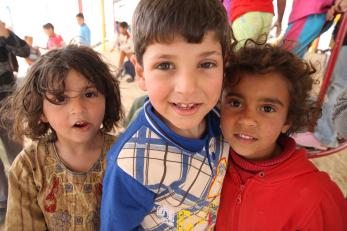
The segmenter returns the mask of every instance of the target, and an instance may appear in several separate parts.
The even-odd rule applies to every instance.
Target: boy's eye
[[[268,105],[263,106],[261,107],[261,111],[268,113],[271,112],[275,112],[275,110],[272,106]]]
[[[205,62],[201,64],[200,63],[200,67],[206,69],[212,68],[216,66],[216,64],[212,62]]]
[[[164,62],[157,65],[157,67],[158,69],[163,70],[167,70],[172,69],[174,68],[173,64],[172,64],[168,62]]]

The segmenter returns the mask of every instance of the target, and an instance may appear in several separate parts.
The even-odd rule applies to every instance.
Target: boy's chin
[[[168,124],[169,128],[177,134],[183,137],[189,138],[198,139],[202,137],[204,133],[206,125],[204,120],[199,123],[194,124],[190,123],[175,123],[177,124],[170,123]]]

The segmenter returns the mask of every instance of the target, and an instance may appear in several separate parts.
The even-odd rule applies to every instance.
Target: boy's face
[[[84,19],[80,17],[76,17],[76,22],[77,20],[78,25],[82,25],[84,23]]]
[[[280,153],[280,149],[276,142],[281,132],[286,132],[290,126],[287,122],[287,117],[290,99],[288,87],[288,84],[282,75],[275,73],[270,73],[261,75],[248,74],[241,74],[241,79],[239,83],[233,86],[227,86],[223,93],[221,113],[221,125],[224,137],[230,144],[234,151],[245,158],[253,160],[261,160],[268,159]]]
[[[44,28],[44,31],[46,35],[50,37],[51,36],[53,35],[53,30],[49,28],[48,29]]]
[[[216,40],[213,32],[207,32],[202,42],[198,44],[186,42],[182,37],[176,37],[170,44],[158,43],[154,43],[148,46],[143,56],[143,63],[142,67],[135,59],[135,67],[141,89],[148,92],[149,97],[157,113],[173,131],[182,136],[192,138],[200,138],[205,128],[204,117],[216,104],[220,96],[223,76],[223,60],[221,47],[220,43]]]

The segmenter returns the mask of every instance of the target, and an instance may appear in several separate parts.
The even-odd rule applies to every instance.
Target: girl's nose
[[[75,98],[70,98],[70,109],[71,113],[76,114],[83,112],[86,108],[85,109],[85,105],[82,98],[80,97],[73,97]]]
[[[244,126],[249,127],[253,127],[257,126],[257,120],[255,114],[256,113],[251,110],[246,108],[242,113],[239,118],[238,122]]]

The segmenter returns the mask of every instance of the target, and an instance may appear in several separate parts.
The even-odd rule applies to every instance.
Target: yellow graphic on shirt
[[[205,217],[203,216],[196,216],[196,214],[192,214],[190,211],[186,210],[182,210],[177,213],[177,231],[184,231],[203,230],[212,231],[213,229],[214,224],[212,221],[212,210],[211,212],[209,207],[209,212],[206,213],[206,210],[204,213]],[[195,220],[194,223],[190,223],[192,218]],[[198,218],[198,220],[195,219]]]
[[[210,187],[208,197],[209,199],[213,198],[218,197],[220,196],[223,182],[227,167],[227,160],[224,156],[224,158],[220,159],[216,170],[216,174],[214,178]]]

